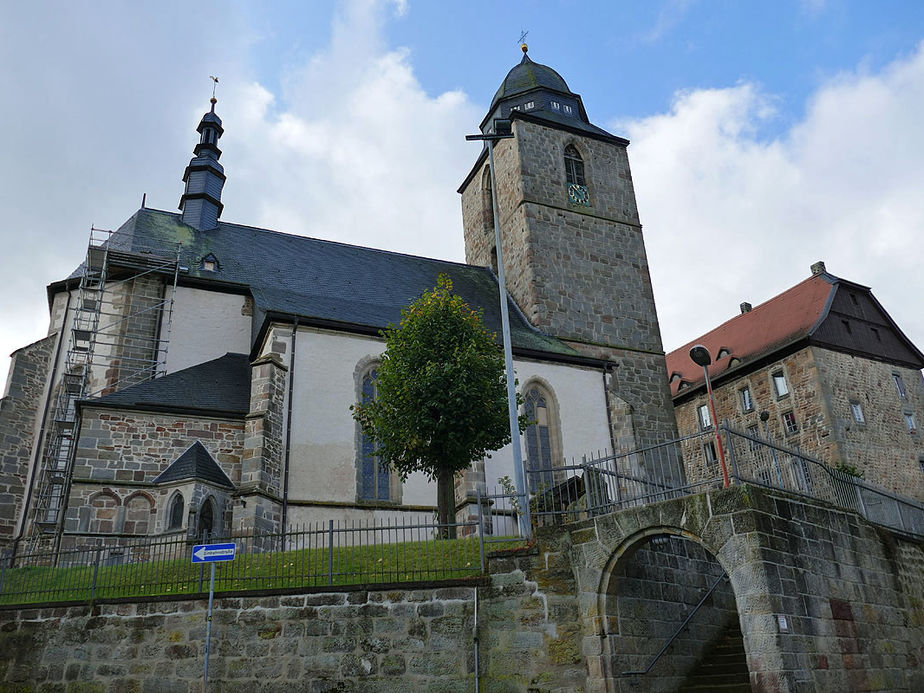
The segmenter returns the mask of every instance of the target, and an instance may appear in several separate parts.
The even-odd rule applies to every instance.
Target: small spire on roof
[[[211,107],[211,112],[214,112],[216,102],[217,104],[216,91],[217,85],[219,81],[218,77],[210,75],[210,78],[213,82],[213,91],[212,95],[210,99]]]

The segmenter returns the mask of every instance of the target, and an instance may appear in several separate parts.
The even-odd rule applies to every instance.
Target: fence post
[[[12,551],[6,551],[0,563],[0,586],[0,597],[2,597],[8,562],[10,564],[9,568],[12,568],[12,558],[13,554]]]
[[[101,539],[97,539],[94,561],[94,570],[91,591],[91,601],[95,600],[97,588],[97,584],[101,551],[102,551],[101,546],[102,542]]]
[[[332,518],[329,522],[328,551],[329,564],[328,567],[328,573],[329,585],[333,585],[333,550],[334,528],[334,521]]]
[[[729,458],[732,468],[732,476],[736,483],[739,481],[737,463],[732,436],[730,434],[728,421],[727,419],[722,422],[722,428],[725,434],[726,441],[729,452]]]
[[[485,550],[483,507],[482,497],[480,488],[476,488],[476,494],[478,506],[478,527],[481,567],[481,571],[483,575],[486,571]]]

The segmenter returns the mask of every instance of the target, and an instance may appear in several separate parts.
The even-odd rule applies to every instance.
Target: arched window
[[[212,498],[207,498],[201,507],[199,512],[197,524],[197,536],[202,537],[213,537],[215,534],[215,524],[216,514]]]
[[[494,232],[493,201],[493,196],[490,172],[490,168],[486,166],[483,172],[481,184],[482,206],[482,223],[485,234],[493,238]]]
[[[182,495],[178,493],[176,493],[171,500],[168,512],[168,530],[178,529],[182,527],[184,512],[184,501]]]
[[[393,500],[391,490],[391,475],[389,467],[381,461],[375,450],[375,443],[367,436],[362,435],[359,476],[359,494],[361,499],[368,500],[388,501]],[[361,396],[363,404],[372,403],[377,397],[377,370],[373,368],[366,372],[362,379],[361,386]]]
[[[573,145],[569,145],[565,148],[564,157],[566,180],[569,200],[572,204],[586,206],[590,206],[589,195],[589,191],[586,183],[583,159],[577,149]]]
[[[554,416],[551,399],[544,389],[535,384],[529,386],[524,397],[524,410],[530,423],[525,433],[527,458],[528,482],[530,492],[535,493],[555,485],[553,460],[557,457],[554,448],[557,433],[554,426]]]
[[[586,185],[584,170],[584,164],[581,156],[577,149],[572,145],[568,145],[565,149],[565,159],[566,181],[572,183],[583,186]]]

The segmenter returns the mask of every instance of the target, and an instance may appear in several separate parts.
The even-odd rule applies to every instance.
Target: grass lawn
[[[325,547],[240,554],[233,561],[216,563],[216,591],[229,591],[422,581],[476,576],[482,574],[479,542],[477,536],[457,539],[433,539],[421,541],[370,545]],[[191,563],[191,545],[178,544],[140,545],[134,549],[143,548],[148,555],[116,565],[82,566],[28,566],[6,570],[3,576],[0,604],[27,604],[57,601],[80,601],[118,597],[195,594],[209,590],[210,565]],[[507,542],[486,544],[486,552],[523,546],[523,540],[512,537]],[[149,554],[155,550],[161,553],[161,558]]]

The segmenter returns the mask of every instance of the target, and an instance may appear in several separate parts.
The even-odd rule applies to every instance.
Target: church
[[[48,285],[49,336],[15,352],[0,416],[0,434],[7,448],[0,471],[0,547],[36,537],[66,539],[172,535],[219,536],[255,530],[273,531],[330,518],[349,520],[433,519],[436,485],[419,473],[403,481],[379,461],[351,415],[350,405],[375,396],[375,373],[384,345],[379,332],[445,273],[470,307],[483,310],[488,328],[500,334],[500,301],[492,208],[495,203],[486,148],[460,177],[466,264],[330,242],[222,220],[223,169],[219,142],[225,132],[213,98],[197,129],[199,138],[183,176],[185,187],[177,212],[140,208],[114,232],[92,231],[86,258],[72,274]],[[514,363],[518,385],[532,423],[523,436],[524,458],[529,470],[548,470],[595,450],[630,450],[671,440],[678,434],[627,152],[629,142],[592,124],[583,102],[554,69],[531,60],[524,44],[522,58],[503,79],[479,128],[488,135],[499,119],[509,120],[513,136],[496,144],[496,186]],[[476,489],[493,488],[514,470],[510,446],[473,465],[456,484],[457,517],[469,516]],[[680,459],[651,473],[677,484],[684,474]]]

